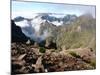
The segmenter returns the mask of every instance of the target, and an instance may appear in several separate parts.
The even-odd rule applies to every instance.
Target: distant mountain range
[[[37,40],[41,39],[39,40],[43,40],[48,37],[47,34],[51,34],[51,33],[55,35],[54,31],[58,29],[56,28],[63,25],[71,24],[70,23],[74,22],[77,18],[77,16],[75,15],[71,15],[67,14],[69,15],[65,15],[61,14],[59,17],[59,15],[54,13],[55,14],[49,13],[39,13],[37,14],[36,15],[36,16],[32,18],[27,18],[20,16],[18,16],[13,19],[16,25],[21,27],[22,31],[24,34],[32,39],[35,39],[33,40],[40,42]]]
[[[69,23],[74,21],[77,17],[78,16],[74,15],[66,14],[67,15],[62,14],[59,16],[58,14],[46,13],[39,13],[37,14],[36,15],[36,16],[30,19],[31,18],[27,18],[20,16],[14,18],[14,21],[17,22],[25,20],[32,20],[41,19],[41,21],[44,20],[42,21],[46,21],[58,26],[64,24],[69,24]]]
[[[92,44],[94,41],[95,43],[95,39],[96,19],[91,16],[92,15],[86,14],[82,15],[78,17],[75,15],[65,15],[58,17],[58,15],[52,14],[45,14],[47,13],[43,14],[40,13],[35,16],[36,17],[31,18],[27,18],[20,16],[17,17],[12,20],[14,20],[12,24],[14,24],[15,22],[16,27],[12,31],[14,39],[16,40],[22,41],[20,40],[19,39],[25,38],[25,43],[27,39],[26,37],[28,37],[28,39],[32,40],[38,43],[40,43],[44,41],[46,42],[46,46],[50,45],[50,43],[54,43],[54,44],[56,43],[57,44],[57,48],[59,48],[64,45],[66,48],[70,48],[71,46],[71,48],[78,47],[82,45],[82,47],[84,47],[89,44],[89,47],[93,45],[93,48],[95,48],[95,46],[96,45]],[[92,42],[90,45],[87,41],[88,40],[93,40]],[[18,35],[15,36],[15,34],[19,34]],[[20,28],[19,30],[18,28],[19,26]],[[77,44],[75,43],[77,40]],[[19,33],[20,33],[22,34],[20,35]],[[17,36],[19,38],[17,39]],[[83,42],[85,41],[86,43]],[[16,28],[17,27],[17,30]],[[14,32],[16,33],[13,33]],[[22,35],[22,38],[21,36]]]

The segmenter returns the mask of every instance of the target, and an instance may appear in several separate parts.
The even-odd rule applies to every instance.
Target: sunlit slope
[[[72,24],[68,26],[69,25],[66,26],[65,24],[65,27],[60,28],[59,32],[59,36],[58,34],[56,42],[58,47],[59,48],[63,48],[61,49],[65,48],[63,49],[76,48],[81,48],[79,47],[83,48],[88,47],[88,48],[92,48],[94,51],[96,47],[96,41],[95,43],[96,39],[96,24],[95,23],[96,21],[91,15],[87,14],[85,15],[83,15],[78,18],[74,23],[70,23]]]

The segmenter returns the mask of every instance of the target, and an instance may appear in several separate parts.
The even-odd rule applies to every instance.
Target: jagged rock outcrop
[[[14,42],[26,42],[29,38],[25,36],[20,27],[18,25],[17,27],[13,20],[11,20],[11,41]]]
[[[77,51],[76,49],[76,54],[78,51],[81,54],[80,56],[79,58],[78,55],[75,55],[75,52],[73,56],[72,53],[69,53],[72,51],[68,50],[63,51],[59,51],[52,49],[46,49],[45,53],[42,53],[40,52],[38,47],[34,47],[34,45],[28,45],[21,43],[12,43],[11,48],[12,49],[11,52],[12,52],[11,54],[12,58],[11,59],[12,74],[20,74],[35,73],[53,72],[64,71],[79,70],[94,69],[95,69],[95,65],[93,62],[91,66],[91,63],[86,61],[87,60],[86,58],[89,58],[88,53],[87,54],[88,50],[82,49],[84,50],[79,50]],[[86,56],[87,57],[84,57],[84,60],[81,56],[82,55],[81,53],[83,53],[80,51],[86,51],[84,52]],[[90,54],[92,55],[91,52]],[[91,59],[92,61],[92,58]]]

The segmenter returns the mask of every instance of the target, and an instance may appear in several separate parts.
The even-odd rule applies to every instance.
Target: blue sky
[[[35,13],[51,13],[66,14],[76,14],[78,16],[85,13],[89,13],[93,15],[95,18],[95,6],[91,6],[81,5],[75,5],[63,4],[59,4],[45,3],[30,2],[13,1],[12,2],[12,17],[21,16],[31,16]]]

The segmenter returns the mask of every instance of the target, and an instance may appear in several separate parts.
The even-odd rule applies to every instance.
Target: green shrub
[[[46,49],[44,47],[40,47],[39,51],[42,53],[45,53]]]
[[[71,51],[70,54],[75,57],[78,58],[80,58],[80,55],[76,54],[75,52]]]
[[[96,68],[96,61],[91,61],[90,64],[92,66],[95,68]]]

